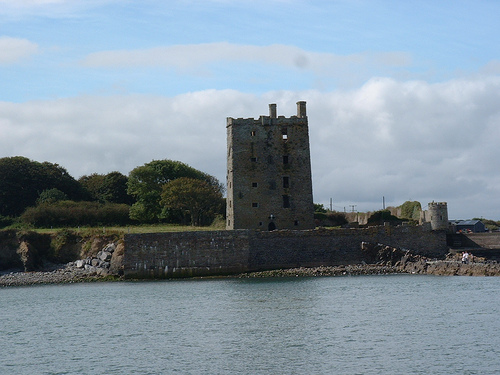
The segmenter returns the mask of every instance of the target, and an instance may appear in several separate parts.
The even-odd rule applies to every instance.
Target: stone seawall
[[[153,278],[184,277],[233,274],[248,271],[249,231],[235,230],[233,231],[180,232],[165,233],[131,234],[125,235],[125,255],[123,261],[124,273],[126,277]]]
[[[246,230],[140,234],[129,234],[125,236],[125,253],[123,261],[125,278],[160,278],[223,275],[283,268],[325,266],[356,264],[366,261],[360,247],[362,242],[380,243],[390,246],[409,250],[413,253],[429,257],[443,258],[448,250],[445,233],[427,231],[420,227],[403,226],[399,227],[382,226],[363,229],[350,229],[291,231],[278,231],[266,232]]]

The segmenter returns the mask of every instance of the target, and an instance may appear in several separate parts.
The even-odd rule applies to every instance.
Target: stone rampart
[[[235,230],[231,231],[180,232],[139,234],[126,234],[125,239],[125,251],[123,262],[125,276],[144,278],[190,277],[195,276],[232,274],[246,271],[248,267],[249,231],[243,230]]]
[[[164,278],[235,274],[245,272],[297,267],[330,266],[362,263],[364,259],[361,250],[361,242],[379,243],[410,250],[414,253],[430,257],[443,257],[447,252],[446,233],[439,231],[426,231],[421,227],[403,226],[399,227],[381,226],[362,229],[346,229],[293,231],[289,230],[266,232],[262,231],[244,230],[168,233],[136,234],[125,235],[124,273],[127,278]]]

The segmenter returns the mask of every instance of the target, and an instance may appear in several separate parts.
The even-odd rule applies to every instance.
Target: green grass
[[[157,224],[153,225],[142,225],[118,227],[87,227],[65,228],[56,228],[30,229],[39,233],[56,233],[62,230],[68,230],[82,235],[91,234],[122,234],[147,233],[170,232],[199,231],[209,231],[222,230],[226,229],[219,225],[215,226],[206,226],[202,227],[186,226],[170,224]]]

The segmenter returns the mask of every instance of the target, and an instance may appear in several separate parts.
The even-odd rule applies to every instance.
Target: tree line
[[[116,171],[105,174],[94,174],[82,176],[77,180],[70,175],[64,167],[54,163],[34,161],[22,156],[0,158],[0,227],[16,224],[35,227],[118,225],[153,223],[174,223],[188,225],[210,225],[218,215],[223,215],[225,210],[224,187],[216,178],[179,161],[165,160],[155,160],[133,169],[128,176]]]

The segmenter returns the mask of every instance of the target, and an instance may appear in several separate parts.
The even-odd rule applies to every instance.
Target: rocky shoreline
[[[357,265],[333,266],[306,267],[302,267],[287,269],[281,269],[246,273],[236,276],[239,278],[255,278],[278,277],[324,277],[347,276],[376,275],[382,275],[403,273],[395,267],[384,265],[361,264]]]
[[[48,263],[44,264],[43,270],[27,272],[17,269],[5,271],[0,274],[0,287],[11,286],[24,286],[42,284],[58,284],[84,282],[111,280],[121,280],[121,258],[123,254],[123,249],[117,247],[116,243],[109,243],[100,250],[96,255],[64,264],[58,264]]]
[[[419,274],[453,276],[500,276],[500,263],[476,257],[473,262],[463,264],[459,254],[450,254],[443,260],[431,259],[396,248],[378,244],[363,243],[362,248],[367,261],[360,264],[331,266],[303,267],[288,269],[281,269],[246,273],[229,277],[243,278],[286,277],[317,277],[404,274]],[[0,287],[15,286],[23,286],[43,284],[55,284],[119,280],[123,280],[121,262],[123,254],[123,246],[118,246],[114,243],[109,243],[93,256],[65,264],[46,264],[43,271],[23,272],[19,269],[0,272]]]
[[[0,287],[17,286],[26,286],[46,284],[62,284],[86,282],[121,280],[123,278],[117,274],[98,272],[98,269],[82,268],[76,267],[74,262],[64,265],[51,265],[48,270],[41,271],[25,272],[18,270],[11,270],[4,272],[0,275]]]
[[[432,260],[420,262],[408,262],[404,264],[391,265],[375,264],[366,264],[337,266],[303,267],[288,269],[283,269],[255,272],[247,273],[238,275],[239,278],[291,277],[321,277],[344,276],[378,275],[401,274],[451,276],[500,276],[500,264],[491,262],[463,264],[459,261],[441,260]]]
[[[423,260],[415,262],[408,262],[393,264],[365,264],[334,266],[303,267],[288,269],[281,269],[240,274],[232,277],[241,278],[302,277],[328,277],[374,275],[407,274],[454,276],[500,276],[500,264],[495,262],[480,262],[465,264],[455,260]],[[36,272],[24,272],[13,270],[0,276],[0,287],[17,286],[25,286],[47,284],[63,284],[85,282],[112,281],[120,281],[124,278],[117,274],[100,272],[94,268],[82,268],[76,266],[75,261],[66,265],[52,265],[51,270]]]

